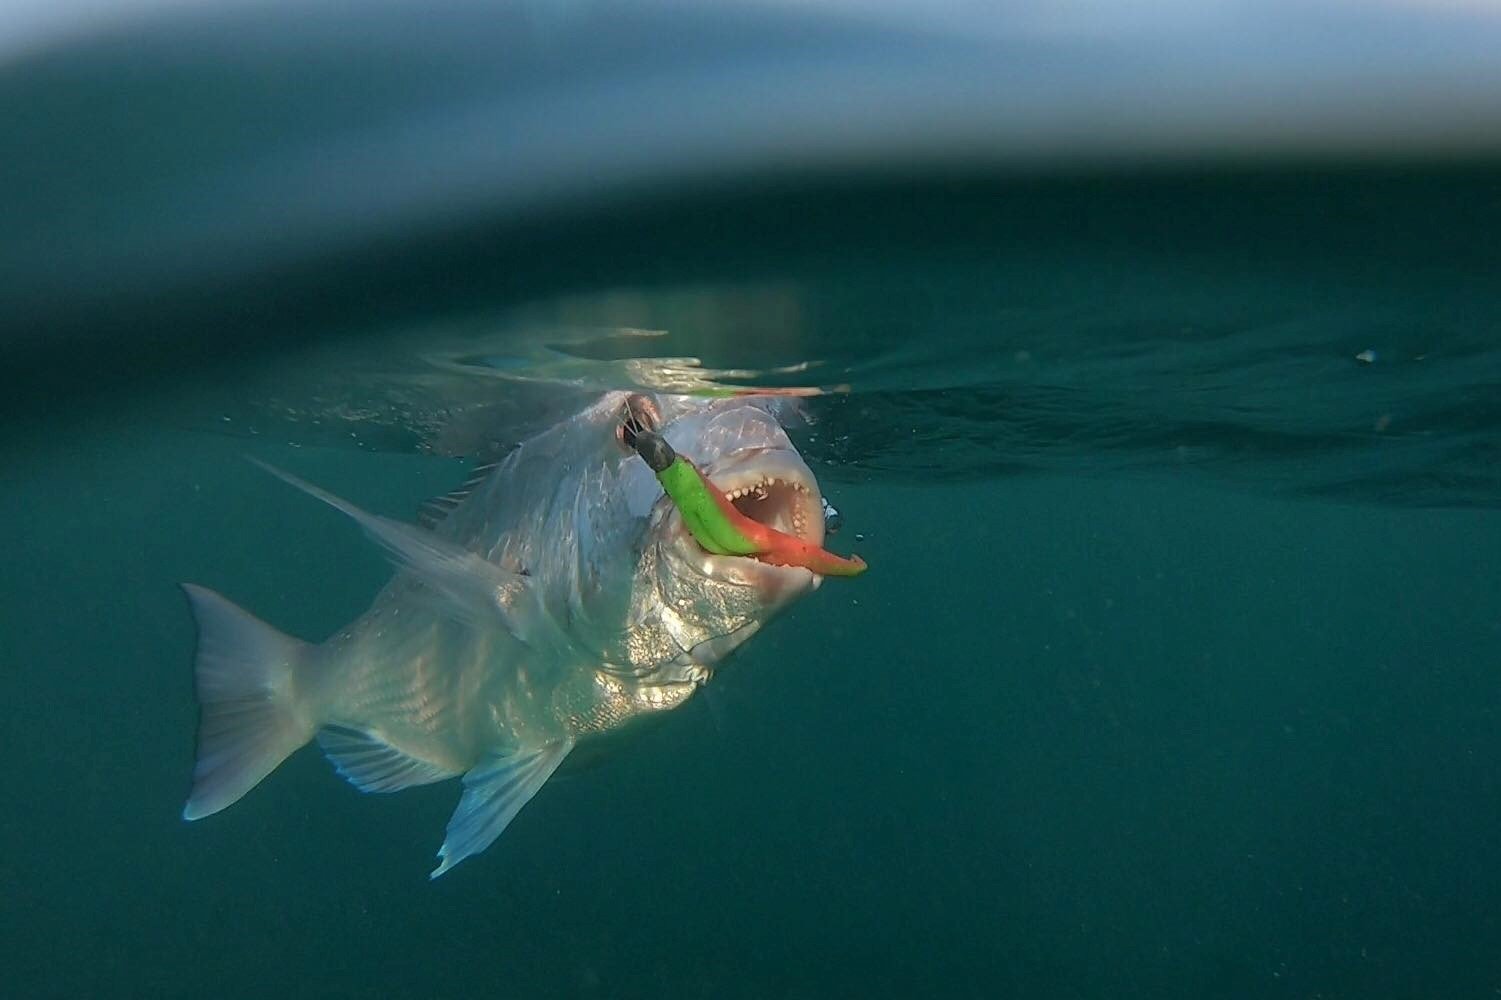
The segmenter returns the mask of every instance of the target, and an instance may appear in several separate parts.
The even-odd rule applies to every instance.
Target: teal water
[[[192,752],[191,624],[174,580],[193,579],[221,588],[296,635],[320,636],[360,612],[387,570],[354,528],[244,462],[222,437],[125,423],[11,463],[0,498],[8,535],[5,726],[12,762],[0,837],[7,978],[12,995],[433,996],[1488,996],[1501,982],[1494,832],[1501,820],[1501,585],[1486,570],[1501,542],[1489,512],[1409,511],[1260,498],[1184,482],[1046,478],[916,488],[872,482],[830,488],[873,571],[858,581],[833,581],[771,627],[721,672],[715,704],[688,706],[672,724],[608,766],[550,786],[488,853],[436,884],[424,877],[454,797],[450,783],[388,796],[360,796],[306,749],[226,813],[189,826],[178,818]],[[327,486],[394,516],[451,482],[456,468],[444,459],[302,451]]]

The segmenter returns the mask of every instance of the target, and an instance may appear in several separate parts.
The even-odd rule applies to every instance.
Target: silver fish
[[[698,546],[650,470],[623,442],[624,426],[657,428],[677,452],[691,459],[751,517],[818,545],[824,538],[822,499],[816,480],[777,420],[781,400],[754,397],[714,400],[611,392],[574,417],[526,441],[456,494],[429,504],[419,526],[371,514],[289,474],[270,470],[351,517],[388,555],[399,570],[366,613],[318,645],[285,636],[208,588],[184,584],[200,631],[195,670],[200,716],[196,765],[184,819],[199,820],[235,802],[297,749],[315,738],[341,775],[365,792],[391,792],[462,775],[462,788],[432,878],[488,847],[576,748],[598,749],[683,703],[712,677],[714,666],[790,602],[818,587],[822,578],[804,568],[772,566],[750,558],[710,555]]]

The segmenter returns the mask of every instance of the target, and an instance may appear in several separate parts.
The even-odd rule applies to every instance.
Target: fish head
[[[752,557],[714,554],[705,550],[693,536],[674,503],[657,488],[648,522],[635,590],[634,636],[678,667],[708,666],[722,659],[749,638],[773,615],[820,585],[823,577],[804,567],[772,565]],[[821,546],[825,531],[821,494],[816,478],[789,438],[778,416],[784,414],[784,400],[751,396],[709,401],[659,396],[654,401],[661,434],[676,452],[694,463],[748,518]]]

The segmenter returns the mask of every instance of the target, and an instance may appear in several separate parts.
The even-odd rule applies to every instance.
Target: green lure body
[[[657,473],[657,478],[678,509],[686,526],[700,546],[712,554],[744,556],[754,555],[760,550],[758,546],[734,527],[696,469],[682,457],[676,457],[671,464]]]
[[[628,441],[653,470],[697,544],[708,553],[719,556],[753,557],[773,565],[803,567],[821,575],[854,576],[863,573],[868,567],[858,556],[840,557],[798,537],[784,533],[747,516],[690,462],[678,456],[658,433],[631,427]]]

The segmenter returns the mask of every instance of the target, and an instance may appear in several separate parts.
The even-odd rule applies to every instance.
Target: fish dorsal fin
[[[463,483],[454,490],[423,502],[418,508],[417,522],[422,528],[432,529],[474,492],[477,487],[498,467],[499,462],[491,462],[473,468]]]
[[[345,726],[327,726],[316,734],[319,745],[341,775],[363,793],[384,793],[432,783],[456,776],[460,772],[413,757],[390,745],[374,734]]]
[[[440,864],[429,877],[436,878],[467,858],[484,850],[496,840],[519,811],[543,786],[574,746],[574,739],[567,737],[535,749],[513,753],[489,755],[464,775],[461,799],[447,826],[445,840],[438,853]]]
[[[412,525],[370,513],[294,475],[253,458],[255,464],[349,516],[378,544],[397,567],[411,574],[429,590],[436,610],[459,623],[479,628],[501,624],[511,635],[535,648],[562,656],[571,650],[571,642],[552,617],[528,575],[510,571],[453,542]]]

